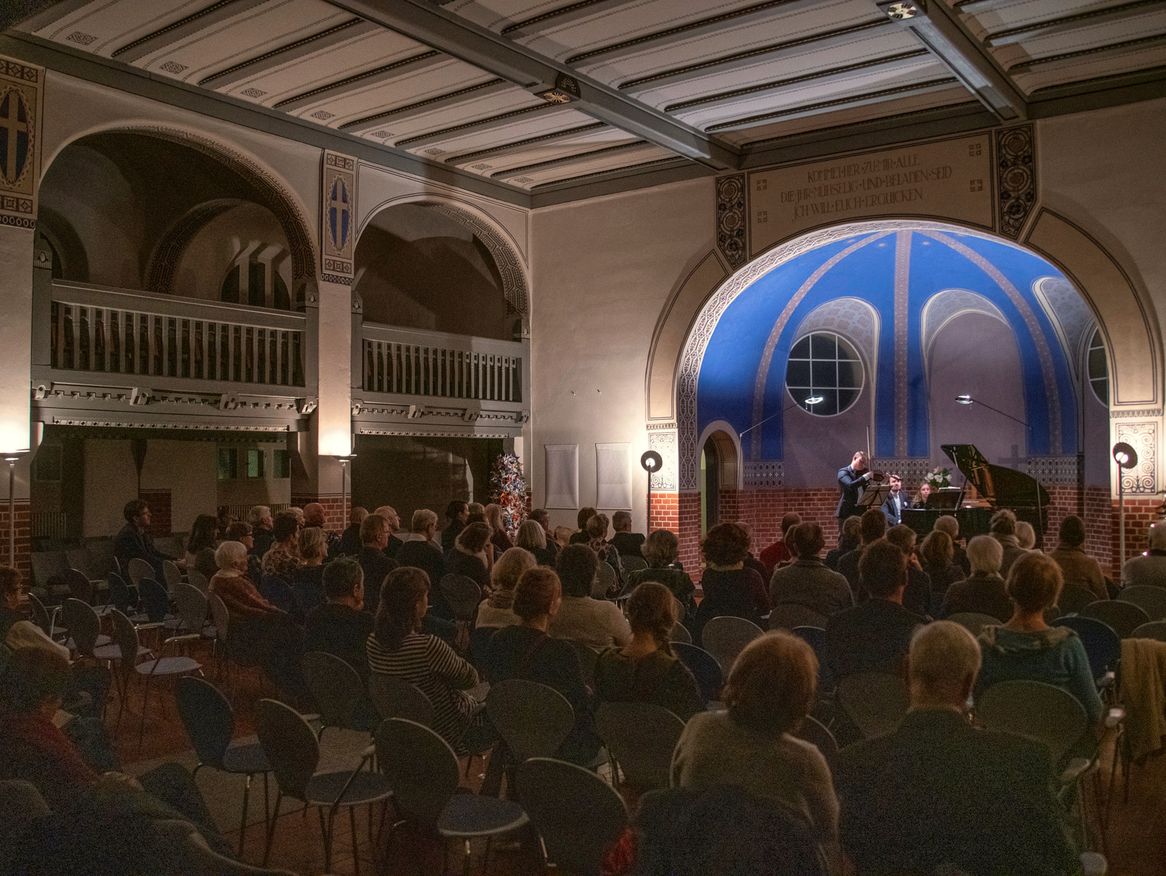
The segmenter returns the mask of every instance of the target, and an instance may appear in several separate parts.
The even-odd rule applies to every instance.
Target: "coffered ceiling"
[[[614,179],[623,187],[649,184],[665,169],[694,175],[770,163],[795,149],[825,151],[876,132],[886,140],[935,131],[1010,122],[1166,94],[1166,0],[767,0],[188,0],[60,0],[8,29],[14,42],[69,58],[86,58],[123,72],[226,99],[227,104],[281,116],[383,150],[387,161],[403,155],[510,196],[555,193],[579,197]]]

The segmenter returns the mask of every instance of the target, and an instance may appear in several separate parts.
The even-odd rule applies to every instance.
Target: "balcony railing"
[[[400,329],[366,323],[363,327],[363,389],[372,392],[456,399],[519,403],[524,400],[523,361],[527,354],[527,345],[521,343],[442,333]]]
[[[304,386],[305,316],[301,314],[74,283],[53,282],[51,304],[51,365],[53,369],[299,387]]]

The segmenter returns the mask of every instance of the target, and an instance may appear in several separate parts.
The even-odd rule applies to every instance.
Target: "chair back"
[[[106,577],[111,571],[117,571],[114,555],[114,544],[112,539],[107,537],[84,539],[84,546],[89,558],[87,569],[91,574],[94,579]]]
[[[357,726],[360,703],[366,699],[364,684],[356,670],[341,658],[327,652],[313,651],[304,654],[302,661],[304,680],[317,706],[322,725],[352,729],[367,729]]]
[[[1166,642],[1166,621],[1159,620],[1147,623],[1140,626],[1133,631],[1131,638],[1143,638]]]
[[[169,597],[166,589],[151,577],[143,577],[138,580],[139,597],[141,606],[151,623],[160,623],[164,621],[169,610]]]
[[[65,556],[68,567],[81,571],[90,580],[100,577],[100,575],[94,573],[92,559],[89,550],[84,547],[65,550]]]
[[[737,656],[753,640],[762,636],[764,631],[748,619],[728,615],[711,618],[705,625],[702,631],[702,645],[718,662],[727,677]]]
[[[595,674],[599,653],[595,648],[582,641],[568,640],[578,656],[581,670],[584,681],[588,687],[594,687]]]
[[[467,576],[450,573],[443,576],[438,583],[438,589],[458,620],[471,621],[474,617],[482,598],[481,588],[475,581]]]
[[[113,626],[113,639],[121,653],[119,668],[123,675],[129,675],[137,661],[140,643],[137,630],[132,621],[124,613],[114,608],[110,613]]]
[[[40,598],[33,593],[27,591],[26,595],[28,599],[32,613],[34,623],[47,635],[50,635],[52,631],[52,619],[46,607]]]
[[[622,770],[626,784],[640,792],[669,786],[672,755],[684,729],[684,722],[674,714],[661,706],[640,702],[605,702],[599,706],[595,716],[596,729],[608,752]]]
[[[147,578],[153,579],[155,575],[154,569],[150,563],[143,559],[139,558],[133,558],[128,561],[125,572],[129,577],[131,584],[140,587],[140,583],[142,579]]]
[[[92,657],[97,638],[100,632],[100,620],[91,605],[77,598],[67,598],[62,605],[62,614],[63,622],[78,653],[83,656]]]
[[[1152,622],[1166,620],[1166,588],[1150,585],[1133,585],[1123,588],[1119,593],[1117,599],[1121,601],[1131,602],[1144,610]]]
[[[35,785],[28,781],[16,779],[0,780],[0,847],[17,849],[17,840],[31,828],[38,819],[49,815],[51,811],[43,796]]]
[[[223,770],[223,757],[229,747],[234,731],[233,711],[225,696],[212,684],[204,679],[190,674],[177,679],[176,695],[178,710],[187,734],[200,763]]]
[[[1071,582],[1065,582],[1058,600],[1058,606],[1064,613],[1078,613],[1088,605],[1096,600],[1096,595],[1087,586]]]
[[[823,627],[805,626],[791,628],[790,632],[809,644],[818,661],[818,687],[819,695],[834,690],[835,684],[826,656],[825,631]]]
[[[256,707],[257,735],[281,792],[296,799],[305,800],[309,781],[315,773],[319,762],[319,745],[316,735],[305,719],[289,706],[272,699],[260,699]]]
[[[368,690],[372,703],[382,720],[401,718],[431,728],[434,721],[434,706],[426,694],[418,687],[402,679],[380,673],[372,672],[369,677]]]
[[[893,731],[910,707],[907,686],[901,677],[892,674],[863,672],[845,676],[837,682],[837,700],[842,710],[864,737],[869,739]]]
[[[1121,638],[1116,631],[1105,622],[1094,618],[1082,616],[1069,616],[1058,619],[1055,625],[1069,628],[1075,631],[1081,640],[1086,652],[1094,678],[1100,678],[1115,668],[1121,654]]]
[[[180,581],[172,588],[178,614],[182,621],[183,627],[194,633],[201,633],[206,623],[208,616],[208,601],[206,596],[193,585]]]
[[[1012,680],[995,683],[982,693],[976,703],[976,718],[988,728],[1009,732],[1042,742],[1048,747],[1053,765],[1058,764],[1083,737],[1088,729],[1088,716],[1082,704],[1071,694],[1058,687],[1040,682],[1025,680]]]
[[[591,596],[596,599],[606,599],[612,594],[618,585],[618,581],[616,573],[612,566],[601,557],[598,564],[596,573],[591,586]]]
[[[719,699],[721,690],[724,685],[724,674],[720,665],[714,657],[703,649],[695,645],[674,641],[671,646],[677,655],[685,664],[697,681],[701,696],[705,703]]]
[[[52,579],[58,579],[63,580],[65,571],[69,568],[65,552],[59,551],[37,551],[29,555],[34,582],[37,586],[47,588]]]
[[[642,556],[620,554],[620,558],[621,564],[626,572],[640,571],[649,568],[646,559]]]
[[[959,624],[969,631],[973,636],[978,637],[985,626],[994,625],[1000,625],[1001,621],[997,618],[987,614],[975,612],[957,612],[944,619]]]
[[[474,628],[470,633],[469,651],[473,662],[480,667],[484,662],[491,641],[498,628],[492,627],[479,627]]]
[[[125,612],[130,611],[133,598],[128,586],[120,575],[111,571],[107,576],[109,603],[119,610]]]
[[[176,563],[170,560],[164,560],[162,565],[163,575],[167,588],[172,592],[177,584],[182,582],[183,576],[182,572]]]
[[[209,579],[203,573],[196,569],[192,568],[187,570],[187,579],[188,583],[195,587],[203,593],[207,593],[209,589]]]
[[[260,578],[258,589],[261,595],[279,609],[290,614],[296,612],[296,605],[293,591],[289,582],[281,576],[269,574],[263,574]]]
[[[560,870],[580,876],[598,876],[605,852],[627,827],[628,813],[622,798],[610,785],[585,768],[549,758],[539,757],[520,764],[516,772],[516,787],[523,806],[542,839],[548,859]]]
[[[692,636],[689,630],[683,624],[678,622],[673,627],[670,636],[670,640],[675,643],[692,644]]]
[[[225,643],[228,637],[228,629],[230,622],[229,612],[218,593],[208,592],[207,600],[213,625],[215,626],[216,639]]]
[[[797,627],[806,626],[824,628],[827,620],[826,616],[806,606],[793,603],[780,603],[772,608],[769,617],[769,629],[784,629],[791,630]]]
[[[836,739],[829,728],[811,715],[807,715],[792,735],[817,747],[828,763],[832,766],[837,756],[839,749]]]
[[[402,718],[391,718],[384,721],[376,731],[376,748],[378,764],[393,790],[394,802],[399,809],[423,826],[435,827],[443,811],[458,788],[459,768],[456,754],[446,741],[426,725]]]
[[[92,583],[84,573],[74,568],[68,568],[64,572],[65,581],[69,588],[71,597],[92,605],[94,597],[94,588]]]
[[[570,735],[575,723],[574,709],[562,694],[550,687],[536,682],[518,679],[510,679],[492,685],[486,699],[486,713],[518,763],[533,757],[545,757],[553,755]]]
[[[1151,619],[1143,609],[1132,603],[1119,600],[1101,600],[1090,603],[1079,612],[1081,616],[1100,620],[1109,626],[1122,638],[1128,638],[1137,627],[1144,623],[1148,623]]]

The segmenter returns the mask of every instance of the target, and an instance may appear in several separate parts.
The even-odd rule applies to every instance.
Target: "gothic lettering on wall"
[[[1024,125],[995,131],[997,203],[999,213],[998,226],[999,233],[1014,239],[1018,239],[1024,225],[1035,206],[1037,197],[1035,151],[1033,129],[1031,125]]]
[[[0,56],[0,224],[33,229],[36,223],[38,178],[40,171],[41,148],[40,127],[44,69]]]
[[[354,281],[354,269],[356,198],[356,158],[325,149],[323,156],[321,198],[321,259],[322,277],[326,281],[349,285]]]
[[[736,269],[742,266],[748,257],[746,213],[746,181],[744,173],[718,177],[716,187],[717,246],[730,268]]]

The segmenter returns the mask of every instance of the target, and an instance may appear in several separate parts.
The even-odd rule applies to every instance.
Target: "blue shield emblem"
[[[335,178],[329,192],[327,213],[329,233],[333,248],[339,252],[344,252],[349,239],[351,218],[350,199],[348,190],[343,179]]]
[[[0,95],[0,173],[8,184],[15,184],[24,173],[29,160],[31,135],[30,114],[23,95],[18,89],[10,87]]]

